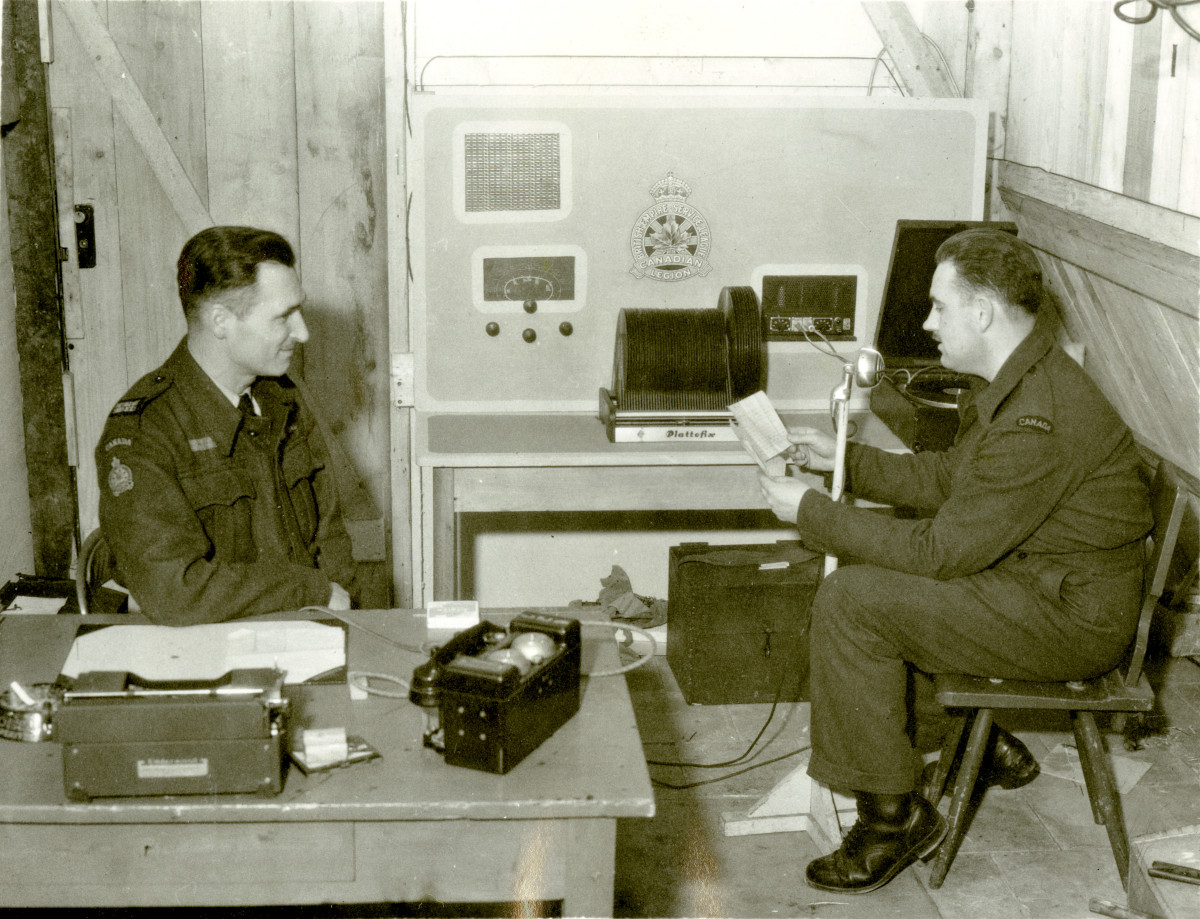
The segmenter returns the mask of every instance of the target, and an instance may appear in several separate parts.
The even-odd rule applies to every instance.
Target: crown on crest
[[[691,188],[687,183],[675,177],[673,173],[669,173],[666,177],[654,184],[649,191],[656,200],[674,200],[683,201],[691,192]]]

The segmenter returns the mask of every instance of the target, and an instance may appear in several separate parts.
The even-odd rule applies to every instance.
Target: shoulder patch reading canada
[[[1024,429],[1030,429],[1049,434],[1053,433],[1053,424],[1049,420],[1039,416],[1029,415],[1019,417],[1017,421],[1017,426]]]

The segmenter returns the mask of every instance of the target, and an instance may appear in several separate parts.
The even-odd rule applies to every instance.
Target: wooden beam
[[[409,320],[409,281],[407,208],[408,194],[406,173],[409,39],[408,18],[412,14],[409,3],[384,3],[385,187],[388,256],[387,293],[387,317],[389,364],[412,353]],[[393,398],[393,390],[389,388],[389,423],[391,463],[391,525],[394,598],[401,608],[423,602],[421,525],[422,519],[420,472],[413,460],[413,410]]]
[[[907,95],[923,97],[950,98],[958,97],[952,77],[925,39],[905,2],[863,2],[863,7],[895,65],[898,78],[904,87]]]
[[[58,291],[58,239],[53,165],[50,155],[50,125],[44,69],[41,62],[37,4],[7,2],[12,31],[4,35],[6,69],[10,67],[18,104],[16,125],[4,139],[4,161],[16,306],[16,323],[35,572],[41,576],[66,577],[69,571],[75,537],[75,487],[68,459],[63,377],[65,367],[63,334]]]
[[[1200,218],[1135,199],[1040,169],[1005,161],[1000,167],[1000,179],[1003,186],[1030,198],[1035,198],[1061,209],[1106,224],[1156,243],[1194,255],[1200,235]]]
[[[20,96],[19,87],[14,75],[14,69],[6,59],[9,52],[15,22],[12,2],[3,2],[0,14],[3,20],[3,38],[0,43],[0,72],[0,126],[7,128],[19,119]]]
[[[68,0],[58,4],[76,32],[96,70],[97,75],[121,113],[131,133],[145,155],[150,168],[161,185],[189,236],[213,224],[209,212],[131,75],[130,70],[93,3]]]
[[[1144,238],[1024,195],[1002,186],[999,194],[1020,227],[1021,235],[1033,246],[1120,286],[1140,294],[1192,318],[1200,318],[1200,304],[1196,303],[1197,280],[1200,276],[1200,258],[1153,243]]]

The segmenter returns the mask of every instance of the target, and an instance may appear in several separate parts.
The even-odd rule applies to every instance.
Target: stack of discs
[[[719,309],[725,318],[728,343],[728,363],[732,400],[739,400],[762,388],[764,373],[764,353],[758,300],[753,288],[748,286],[723,287],[719,299]]]
[[[727,287],[722,289],[718,309],[622,309],[619,314],[615,349],[613,390],[623,411],[667,411],[724,412],[730,403],[761,389],[764,372],[763,346],[757,297],[752,287]]]
[[[614,391],[619,394],[622,409],[633,411],[721,411],[727,407],[729,399],[724,316],[717,310],[622,309],[618,320],[617,345],[614,363]]]

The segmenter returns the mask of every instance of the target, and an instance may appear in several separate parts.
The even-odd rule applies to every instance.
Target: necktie
[[[251,397],[248,392],[244,392],[241,396],[238,403],[238,408],[244,417],[255,417],[256,415]]]

